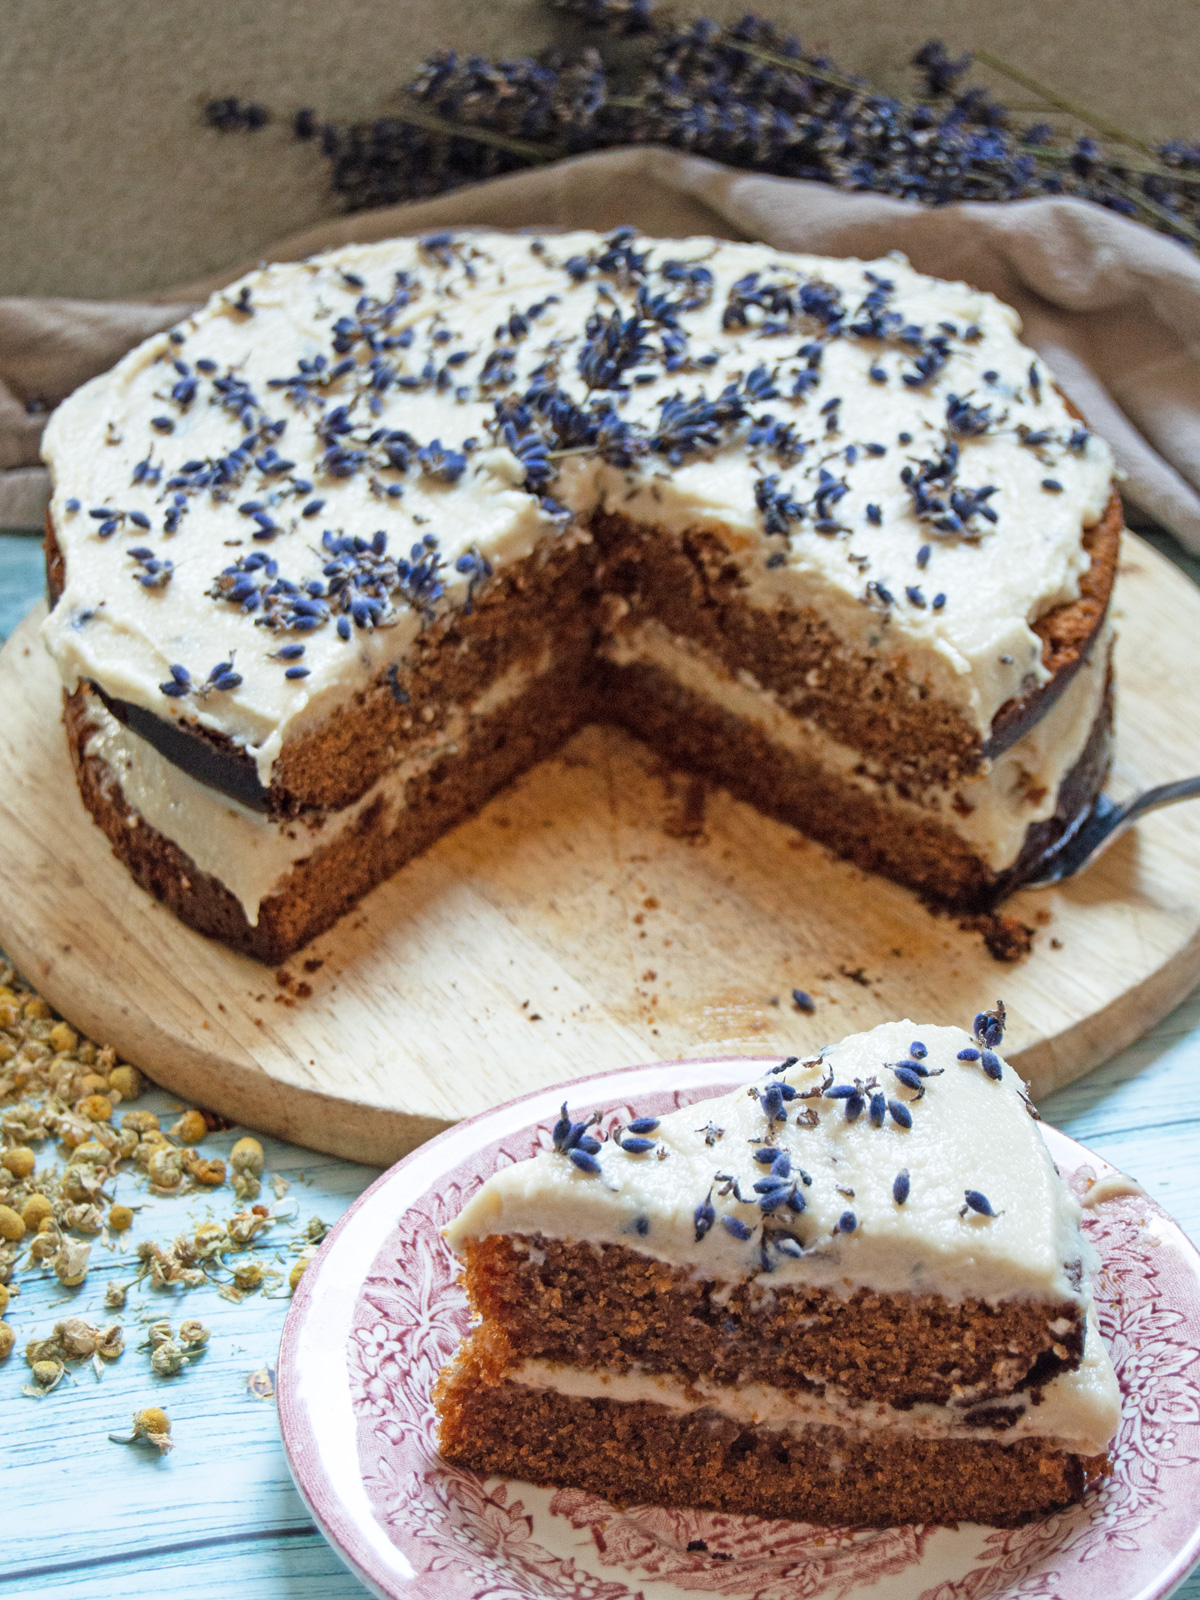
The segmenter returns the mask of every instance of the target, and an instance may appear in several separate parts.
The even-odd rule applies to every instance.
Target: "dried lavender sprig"
[[[1048,105],[1072,117],[1110,141],[1153,157],[1158,154],[1152,145],[1127,133],[1120,125],[1102,117],[998,56],[986,50],[976,50],[974,54],[977,61],[1033,92]]]

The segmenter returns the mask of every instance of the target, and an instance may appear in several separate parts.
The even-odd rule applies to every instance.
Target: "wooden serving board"
[[[1061,888],[1021,894],[1004,908],[1037,929],[1032,954],[1016,965],[997,964],[977,934],[927,912],[909,892],[860,871],[724,793],[663,771],[650,750],[613,729],[590,727],[376,892],[278,974],[190,931],[132,882],[79,802],[60,723],[60,684],[38,636],[39,610],[16,632],[0,657],[0,944],[58,1010],[181,1095],[296,1142],[367,1162],[386,1163],[456,1119],[545,1084],[652,1058],[801,1052],[893,1016],[962,1024],[1001,996],[1009,1008],[1008,1054],[1042,1096],[1090,1069],[1152,1025],[1200,979],[1200,804],[1149,817],[1082,878]],[[1115,793],[1200,771],[1200,590],[1148,546],[1130,535],[1117,591],[1119,711]],[[793,987],[816,997],[814,1016],[793,1007]]]

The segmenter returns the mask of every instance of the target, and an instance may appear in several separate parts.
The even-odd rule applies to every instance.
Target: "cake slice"
[[[998,1056],[1003,1010],[977,1017],[974,1031],[896,1021],[848,1038],[809,1061],[787,1060],[747,1087],[657,1118],[573,1120],[564,1106],[550,1149],[493,1175],[446,1231],[479,1321],[439,1380],[436,1397],[443,1455],[465,1466],[608,1497],[845,1525],[969,1520],[1008,1527],[1074,1503],[1107,1468],[1106,1452],[1120,1417],[1116,1380],[1091,1310],[1092,1251],[1081,1235],[1079,1206],[1050,1158],[1019,1075]]]

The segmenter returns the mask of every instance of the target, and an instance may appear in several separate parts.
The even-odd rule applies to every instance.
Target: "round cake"
[[[1109,451],[1077,417],[1003,303],[970,287],[917,274],[902,257],[839,261],[702,238],[662,242],[626,230],[534,237],[475,231],[396,240],[258,270],[73,394],[51,418],[44,449],[55,481],[46,537],[52,607],[44,636],[65,681],[67,735],[85,803],[137,880],[193,926],[265,961],[279,961],[588,720],[610,720],[858,863],[954,909],[983,910],[1014,885],[1094,802],[1107,770],[1111,722],[1109,603],[1122,524]]]

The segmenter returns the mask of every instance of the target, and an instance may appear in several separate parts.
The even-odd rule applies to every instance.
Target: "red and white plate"
[[[378,1595],[395,1600],[674,1600],[707,1595],[736,1600],[1063,1600],[1163,1600],[1200,1557],[1200,1255],[1162,1209],[1141,1193],[1119,1195],[1085,1211],[1085,1227],[1103,1259],[1096,1289],[1101,1327],[1125,1397],[1112,1476],[1080,1506],[1018,1530],[910,1526],[880,1531],[824,1527],[646,1505],[619,1512],[593,1495],[475,1474],[444,1463],[435,1450],[431,1387],[468,1327],[467,1307],[440,1230],[488,1175],[545,1147],[565,1093],[574,1113],[662,1114],[760,1076],[768,1061],[749,1059],[660,1064],[627,1069],[536,1092],[457,1125],[384,1174],[343,1217],[300,1282],[283,1334],[276,1379],[281,1427],[292,1474],[318,1525],[349,1566]],[[1114,1168],[1049,1127],[1045,1135],[1060,1169],[1082,1189]]]

